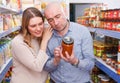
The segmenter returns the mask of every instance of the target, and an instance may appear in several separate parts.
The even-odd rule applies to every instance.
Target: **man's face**
[[[65,27],[66,23],[66,21],[67,21],[65,16],[64,13],[61,8],[57,7],[52,8],[54,7],[47,9],[45,12],[45,16],[48,22],[51,26],[53,28],[58,31],[60,31]]]

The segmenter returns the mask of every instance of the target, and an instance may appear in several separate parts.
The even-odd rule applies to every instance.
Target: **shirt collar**
[[[68,31],[67,33],[72,32],[72,28],[74,27],[71,26],[71,22],[69,22],[69,26]],[[57,34],[57,31],[53,30],[53,34],[56,36],[60,36]]]

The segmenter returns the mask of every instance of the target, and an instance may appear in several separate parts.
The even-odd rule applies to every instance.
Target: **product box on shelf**
[[[12,27],[12,15],[10,14],[5,14],[3,20],[3,26],[4,24],[3,30],[7,30]]]

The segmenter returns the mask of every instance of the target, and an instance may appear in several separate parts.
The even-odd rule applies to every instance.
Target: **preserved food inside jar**
[[[111,65],[112,59],[108,57],[106,59],[106,64]]]
[[[108,30],[112,30],[112,22],[107,22],[107,28]]]
[[[94,55],[96,55],[96,51],[97,47],[96,49],[97,45],[96,43],[93,44],[94,50]]]
[[[104,50],[104,46],[102,45],[98,45],[96,50],[96,54],[98,57],[102,57]]]
[[[66,57],[65,51],[66,53],[67,51],[70,56],[72,54],[73,46],[74,41],[73,38],[69,37],[65,37],[64,39],[63,37],[62,44],[62,52],[63,56],[65,56]]]
[[[104,19],[105,11],[101,10],[100,14],[100,18],[101,20]]]
[[[119,10],[118,9],[114,9],[113,15],[113,19],[116,20],[118,19]]]
[[[106,61],[107,57],[105,53],[102,55],[102,60],[105,61]]]
[[[107,19],[108,19],[108,11],[110,10],[105,10],[104,18]]]
[[[115,22],[113,22],[112,26],[112,30],[115,30],[116,32],[117,28],[117,23]]]
[[[120,32],[120,22],[117,22],[117,26],[116,27],[117,29],[116,30]]]
[[[103,28],[106,29],[107,29],[107,23],[108,22],[104,21],[104,24]]]
[[[112,59],[111,63],[111,67],[115,68],[116,60]]]
[[[108,19],[111,20],[113,19],[113,10],[109,10],[108,15]]]
[[[120,21],[120,8],[118,11],[118,18]]]

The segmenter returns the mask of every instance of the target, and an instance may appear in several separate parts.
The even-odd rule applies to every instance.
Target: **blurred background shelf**
[[[96,28],[87,27],[89,28],[87,29],[91,32],[95,32],[96,30]]]
[[[120,83],[120,75],[118,75],[116,71],[111,67],[105,63],[102,59],[96,57],[96,66],[103,71],[113,79],[118,83]]]
[[[12,65],[12,58],[11,58],[7,60],[5,64],[3,64],[2,68],[0,70],[0,83],[1,83],[1,82],[10,68]]]
[[[20,26],[17,27],[8,29],[9,30],[4,31],[1,33],[0,34],[0,38],[4,37],[10,34],[11,33],[16,31],[20,29]]]
[[[1,5],[0,6],[0,13],[3,14],[18,14],[20,12],[18,11],[17,11],[14,9],[7,8]]]
[[[120,39],[120,32],[116,31],[109,30],[98,28],[94,28],[88,27],[88,28],[90,32],[94,32],[99,34],[103,34],[103,35],[115,38]]]
[[[120,39],[120,32],[116,31],[108,30],[97,28],[96,29],[96,33],[102,34],[107,36],[115,38]]]

